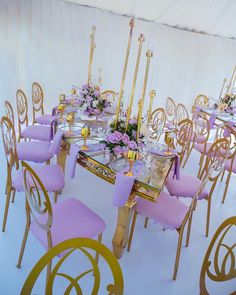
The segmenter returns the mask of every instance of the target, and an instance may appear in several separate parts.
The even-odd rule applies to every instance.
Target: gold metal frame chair
[[[68,286],[66,289],[64,294],[70,294],[70,292],[74,290],[78,294],[83,294],[82,288],[78,282],[87,275],[93,273],[94,277],[91,278],[94,281],[91,294],[98,295],[100,288],[100,275],[99,268],[97,263],[88,250],[96,251],[101,256],[104,258],[112,274],[113,282],[107,286],[107,294],[114,295],[124,295],[124,285],[122,271],[116,258],[112,252],[104,245],[94,240],[85,238],[77,238],[73,239],[67,240],[50,249],[36,264],[28,276],[21,291],[22,295],[32,294],[32,291],[37,279],[43,270],[47,265],[51,264],[53,259],[61,253],[66,253],[55,265],[49,275],[46,285],[46,295],[53,295],[53,285],[57,277],[63,278],[68,281]],[[86,257],[92,268],[82,273],[74,278],[70,275],[61,271],[60,269],[68,258],[78,251]],[[102,294],[106,294],[105,290]]]
[[[18,89],[16,93],[16,103],[17,107],[18,123],[18,132],[19,132],[18,137],[18,141],[19,143],[22,137],[22,126],[25,124],[26,127],[28,127],[28,104],[26,96],[24,92],[20,89]]]
[[[229,281],[236,278],[236,263],[235,265],[236,258],[236,254],[235,249],[236,245],[235,240],[235,236],[236,216],[233,216],[224,221],[217,230],[214,235],[206,253],[202,266],[200,276],[200,295],[208,295],[210,294],[207,289],[207,284],[206,282],[207,278],[211,281],[220,283]],[[234,240],[230,246],[227,237],[234,228]],[[236,295],[236,287],[235,290],[229,295]]]
[[[189,119],[184,119],[184,120],[178,123],[178,130],[176,135],[177,137],[177,146],[181,149],[177,152],[180,158],[180,165],[181,165],[184,159],[185,155],[187,155],[189,151],[190,145],[191,140],[193,132],[193,124],[191,120]]]
[[[187,109],[184,104],[180,103],[179,102],[176,108],[176,124],[177,124],[185,119],[189,119],[189,115]]]
[[[209,103],[209,100],[207,96],[203,94],[201,94],[197,96],[194,101],[194,106],[197,106],[208,107]]]
[[[40,83],[34,82],[32,85],[32,97],[33,115],[33,124],[37,123],[36,122],[36,114],[39,113],[41,114],[39,115],[44,115],[44,96],[42,88],[39,84]]]
[[[166,116],[165,112],[163,108],[156,108],[151,114],[150,118],[150,122],[147,124],[150,126],[154,133],[152,136],[152,138],[159,140],[160,136],[155,132],[159,131],[161,126],[163,126],[164,127],[166,123]]]
[[[165,109],[166,115],[166,119],[167,123],[176,124],[176,104],[174,100],[172,98],[168,97],[166,101],[166,105]]]
[[[14,112],[12,106],[10,102],[6,100],[5,103],[5,112],[7,117],[9,118],[15,128],[15,121]]]

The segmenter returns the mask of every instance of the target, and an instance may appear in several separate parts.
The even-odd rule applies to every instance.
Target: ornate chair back
[[[194,104],[195,108],[197,106],[208,107],[209,103],[209,100],[207,96],[202,94],[198,95],[195,99]]]
[[[187,110],[185,106],[181,103],[180,102],[177,106],[176,111],[176,122],[177,124],[185,119],[189,119],[189,115]]]
[[[179,147],[178,154],[180,158],[180,163],[182,163],[184,156],[188,154],[188,152],[190,145],[191,140],[193,132],[193,124],[191,120],[190,119],[186,119],[178,123],[178,131],[176,135],[177,137],[177,146]]]
[[[36,223],[42,230],[46,231],[47,235],[48,248],[52,247],[51,227],[52,225],[52,208],[49,196],[43,184],[35,172],[26,162],[22,161],[23,174],[24,178],[24,186],[26,198],[26,212],[27,224],[31,224],[31,216]],[[45,216],[42,223],[38,220],[40,216]]]
[[[173,99],[169,97],[168,96],[166,103],[166,107],[165,109],[166,113],[166,117],[167,123],[175,124],[176,118],[176,105]]]
[[[32,85],[32,96],[33,114],[33,123],[37,122],[36,121],[36,114],[39,113],[41,114],[39,115],[44,115],[44,97],[42,87],[36,82],[35,81]]]
[[[22,130],[22,126],[24,126],[28,127],[28,105],[26,96],[24,92],[20,89],[18,89],[16,93],[16,103],[17,107],[18,123],[18,130],[19,134],[18,141],[20,141],[20,139],[22,136],[21,134]]]
[[[197,118],[193,119],[194,133],[194,142],[198,142],[204,144],[206,144],[208,141],[210,134],[211,129],[210,126],[209,120],[205,115],[201,113]]]
[[[112,90],[105,90],[107,91],[103,91],[101,94],[102,97],[104,97],[112,102],[115,102],[117,94],[118,93]]]
[[[158,108],[151,113],[150,122],[148,124],[151,128],[153,132],[154,133],[152,137],[154,138],[158,138],[159,136],[158,132],[162,130],[166,123],[166,117],[165,112],[163,108]]]
[[[46,285],[46,291],[45,293],[49,295],[54,294],[53,290],[57,282],[61,281],[68,282],[67,284],[63,284],[65,287],[64,294],[71,294],[74,290],[76,294],[96,294],[100,293],[105,294],[124,295],[124,285],[122,271],[116,258],[112,252],[105,246],[98,241],[86,238],[76,238],[74,239],[66,240],[52,248],[38,261],[28,276],[21,291],[21,294],[31,294],[39,276],[49,263],[57,256],[62,256],[59,254],[66,253],[60,259],[56,261],[48,278]],[[91,254],[91,250],[97,252],[105,261],[112,276],[113,282],[106,287],[107,291],[100,289],[100,283],[102,272],[100,272],[98,264]],[[77,260],[80,262],[81,257],[86,266],[84,266],[85,270],[88,266],[89,269],[78,275],[77,274],[72,277],[71,273],[66,272],[63,268],[64,265],[68,265],[69,262]],[[93,276],[90,277],[94,284],[90,287],[86,284],[85,288],[81,282],[82,279],[93,272]],[[79,271],[77,267],[76,272]]]
[[[200,295],[207,295],[211,294],[207,286],[207,281],[215,282],[216,283],[218,282],[221,286],[223,282],[228,282],[234,280],[234,285],[232,281],[230,294],[236,294],[236,267],[235,269],[236,254],[235,249],[236,245],[235,241],[236,231],[236,216],[233,216],[224,221],[220,226],[215,233],[206,253],[202,266],[200,276]],[[234,288],[232,291],[232,287]]]
[[[14,112],[12,106],[10,102],[6,100],[5,103],[5,112],[7,117],[9,118],[13,125],[13,127],[15,127],[15,123]]]

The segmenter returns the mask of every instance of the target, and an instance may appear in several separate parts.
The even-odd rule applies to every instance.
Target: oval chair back
[[[197,106],[208,107],[209,103],[209,99],[206,95],[202,94],[201,94],[197,96],[194,101],[194,105],[195,107]]]
[[[189,119],[189,115],[186,106],[181,103],[180,102],[177,106],[176,111],[176,124],[177,124],[185,119]]]
[[[5,112],[7,117],[9,118],[13,125],[13,127],[15,127],[15,123],[14,112],[12,106],[10,102],[6,100],[5,103]]]
[[[174,125],[176,122],[176,105],[173,99],[169,97],[168,97],[166,101],[166,106],[165,110],[166,114],[166,119],[167,123],[172,124]]]
[[[105,294],[124,295],[124,285],[122,271],[118,262],[115,256],[109,249],[99,242],[88,238],[75,238],[63,242],[50,249],[36,264],[28,276],[21,291],[21,294],[32,294],[34,285],[35,285],[38,278],[44,269],[57,256],[61,257],[60,253],[67,253],[56,261],[46,283],[46,294],[50,295],[54,294],[53,289],[55,282],[61,279],[69,283],[65,284],[64,294],[70,294],[71,291],[75,291],[76,294],[88,294],[88,285],[85,291],[81,283],[79,282],[86,276],[88,280],[88,274],[93,282],[89,293],[94,295],[99,293],[100,289],[101,281],[100,275],[102,275],[102,272],[100,272],[98,264],[91,254],[91,250],[97,252],[102,257],[103,257],[112,275],[113,282],[106,287],[107,290],[102,290],[101,294]],[[68,272],[63,271],[63,265],[68,263],[69,260],[74,262],[77,258],[79,263],[79,255],[81,255],[86,259],[89,269],[80,274],[76,273],[76,275],[72,277]],[[80,268],[76,267],[76,272],[78,272]],[[93,276],[91,276],[92,272]]]
[[[21,135],[22,130],[22,126],[28,127],[28,104],[26,96],[24,92],[20,89],[18,89],[16,93],[16,103],[17,107],[18,123],[18,133],[19,131],[18,140],[19,142],[22,137],[22,133]]]
[[[163,108],[157,108],[152,112],[150,118],[150,123],[149,121],[148,125],[151,126],[153,133],[153,138],[159,139],[160,135],[160,133],[165,125],[166,123],[166,116],[165,112]]]
[[[36,117],[37,113],[40,113],[40,115],[44,115],[44,97],[42,87],[38,84],[40,83],[34,82],[32,85],[32,96],[33,114],[33,125],[36,121]]]
[[[112,90],[106,90],[102,92],[101,95],[103,97],[112,102],[115,102],[117,94],[118,93]]]
[[[184,158],[188,153],[193,132],[193,124],[191,120],[190,119],[186,119],[178,123],[178,130],[176,135],[177,137],[178,154],[180,158],[180,164],[181,164]]]
[[[236,267],[235,263],[236,259],[236,254],[235,249],[236,245],[235,241],[236,233],[236,216],[233,216],[224,221],[216,231],[208,248],[202,265],[200,276],[200,295],[208,295],[213,293],[208,289],[207,285],[207,281],[211,281],[211,286],[213,282],[221,288],[223,282],[231,282],[231,288],[230,294],[236,294]],[[225,290],[225,286],[223,290],[221,291]]]

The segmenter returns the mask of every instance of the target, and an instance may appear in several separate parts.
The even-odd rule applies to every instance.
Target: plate
[[[68,123],[63,123],[65,124],[58,124],[58,129],[62,131],[63,131],[65,136],[77,136],[81,134],[81,129],[84,125],[80,123],[74,123],[72,127],[71,125],[71,131],[70,133],[70,128]]]
[[[102,151],[104,148],[102,144],[100,144],[100,140],[97,138],[88,138],[86,141],[86,145],[88,149],[84,150],[82,149],[80,150],[87,153],[88,152],[90,153],[95,152]],[[84,139],[81,138],[74,141],[72,142],[81,147],[84,146]]]

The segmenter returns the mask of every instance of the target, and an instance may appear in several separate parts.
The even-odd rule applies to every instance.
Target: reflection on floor
[[[199,294],[199,277],[202,261],[212,236],[216,229],[227,217],[235,215],[236,201],[236,188],[235,184],[236,178],[232,176],[229,192],[225,204],[221,205],[224,183],[217,185],[212,204],[212,215],[209,238],[204,237],[206,210],[206,201],[199,201],[194,218],[191,239],[189,248],[183,247],[181,257],[177,281],[172,281],[172,275],[177,243],[177,233],[173,231],[163,231],[160,225],[150,221],[147,229],[143,228],[144,218],[138,217],[131,253],[125,251],[123,256],[119,261],[123,271],[125,286],[125,294],[131,295],[146,294],[170,294],[190,295]],[[0,232],[0,294],[19,294],[23,283],[27,275],[38,259],[45,252],[42,246],[30,234],[21,270],[16,268],[16,264],[25,225],[24,194],[17,194],[15,202],[10,207],[7,229],[5,233]],[[59,199],[73,196],[81,200],[102,217],[106,221],[107,227],[102,241],[107,247],[112,248],[111,242],[116,223],[117,211],[111,204],[113,189],[112,185],[106,183],[100,179],[78,166],[76,176],[73,181],[67,179],[67,185]],[[2,220],[5,203],[4,191],[5,181],[5,159],[1,145],[1,169],[0,186],[1,190],[0,207],[0,216]],[[193,153],[184,171],[197,175],[199,154]],[[219,287],[213,287],[212,294],[226,294],[228,293],[221,284]],[[42,280],[37,293],[43,295],[44,285]],[[59,288],[54,294],[62,294]]]

